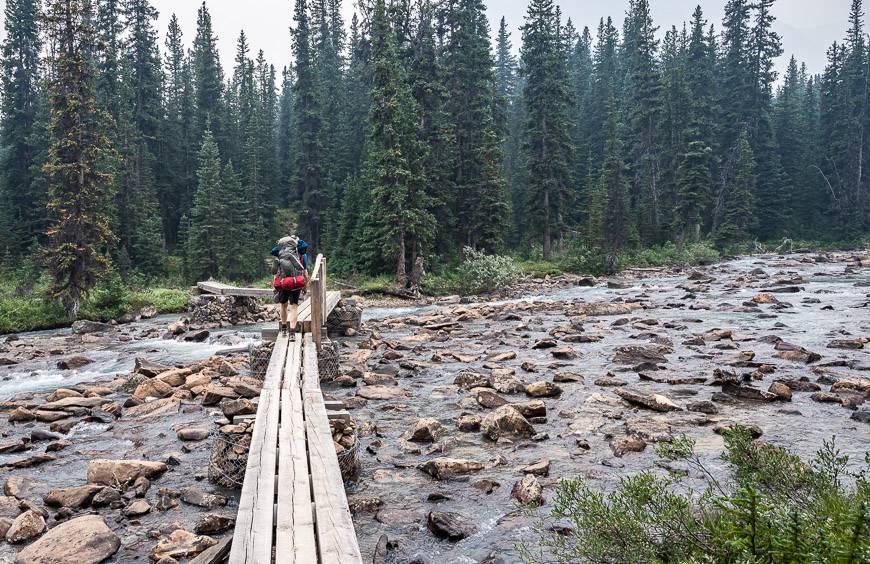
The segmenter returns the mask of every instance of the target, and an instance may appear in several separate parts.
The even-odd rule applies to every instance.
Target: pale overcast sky
[[[263,49],[268,59],[280,68],[290,62],[290,46],[289,27],[292,22],[292,0],[208,0],[224,65],[231,66],[233,57],[235,41],[241,29],[245,29],[254,50]],[[777,31],[782,35],[785,54],[777,66],[783,69],[789,55],[794,54],[798,59],[807,63],[811,72],[821,72],[824,66],[826,49],[835,40],[840,40],[845,34],[850,0],[778,0],[774,7]],[[725,0],[652,0],[653,17],[661,32],[673,25],[680,26],[684,20],[688,20],[695,6],[700,3],[708,20],[720,28]],[[594,34],[600,16],[612,16],[619,28],[629,0],[563,0],[561,4],[564,14],[573,20],[578,30],[588,25]],[[185,35],[185,44],[189,46],[195,32],[196,12],[202,0],[151,0],[160,13],[159,30],[164,34],[171,14],[175,12],[182,24]],[[501,17],[505,16],[512,31],[515,48],[519,45],[520,37],[517,27],[523,23],[527,0],[488,0],[489,14],[494,32]],[[346,16],[348,23],[356,0],[344,0]],[[5,0],[0,0],[0,6],[5,7]]]

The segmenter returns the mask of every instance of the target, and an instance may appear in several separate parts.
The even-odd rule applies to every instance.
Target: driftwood
[[[376,288],[374,289],[362,290],[356,293],[362,296],[382,295],[410,300],[415,300],[419,298],[419,294],[407,289],[393,288]]]

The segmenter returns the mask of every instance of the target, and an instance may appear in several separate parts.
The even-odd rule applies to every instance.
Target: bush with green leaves
[[[616,489],[608,493],[593,488],[582,478],[564,480],[558,486],[554,506],[549,516],[536,525],[539,540],[535,545],[523,544],[519,548],[525,562],[594,563],[650,563],[657,562],[778,563],[806,562],[856,564],[870,562],[870,454],[857,469],[837,450],[834,439],[825,443],[812,461],[806,462],[783,448],[752,439],[748,430],[738,427],[726,435],[726,448],[723,458],[731,469],[726,480],[718,480],[694,452],[694,440],[684,436],[657,446],[657,453],[671,463],[665,466],[684,465],[686,469],[662,474],[648,470],[622,479]],[[687,476],[704,476],[708,485],[701,491],[694,491]]]
[[[506,287],[515,282],[520,277],[520,268],[511,256],[490,255],[466,246],[464,253],[465,259],[459,267],[458,275],[461,291],[466,294],[475,294],[489,292]]]

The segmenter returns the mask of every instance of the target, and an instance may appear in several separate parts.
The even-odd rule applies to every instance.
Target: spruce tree
[[[569,192],[571,180],[570,167],[573,160],[573,146],[570,139],[571,123],[568,115],[571,99],[568,91],[566,54],[561,43],[561,25],[552,0],[532,0],[529,6],[523,33],[522,64],[526,80],[524,96],[527,110],[526,141],[525,148],[529,177],[527,215],[529,231],[542,239],[544,260],[550,260],[553,239],[560,241],[566,227],[565,219],[572,196]]]
[[[280,96],[276,138],[278,167],[278,191],[276,201],[285,206],[291,201],[291,194],[294,193],[293,186],[294,171],[293,167],[295,154],[293,125],[294,121],[293,77],[291,68],[285,67],[282,74],[282,84]]]
[[[296,26],[293,32],[293,51],[295,59],[295,72],[296,80],[294,88],[295,122],[295,199],[291,204],[298,211],[301,234],[317,249],[320,243],[323,229],[323,218],[326,190],[323,168],[322,118],[319,89],[319,82],[312,45],[308,6],[308,0],[297,0],[295,8],[294,19]]]
[[[704,207],[709,199],[709,190],[712,184],[712,179],[710,163],[713,151],[706,144],[696,130],[689,133],[688,145],[680,163],[677,180],[678,192],[674,216],[675,223],[674,228],[679,248],[686,242],[696,242],[700,240]]]
[[[459,246],[469,246],[480,249],[493,250],[502,243],[508,211],[502,169],[503,156],[493,114],[495,90],[494,62],[491,51],[489,25],[482,0],[457,0],[441,23],[446,33],[442,55],[446,80],[447,98],[446,110],[448,114],[457,150],[451,178],[460,197],[455,199],[453,213],[457,220],[457,230],[453,238]]]
[[[434,219],[430,212],[421,165],[424,150],[418,140],[419,131],[416,122],[416,106],[407,82],[405,71],[399,59],[394,35],[390,26],[383,0],[376,0],[372,22],[373,72],[372,104],[369,117],[370,129],[363,168],[364,179],[371,198],[366,227],[370,243],[375,245],[393,268],[397,284],[404,287],[408,282],[409,257],[414,256],[428,243],[434,228]]]
[[[96,76],[91,56],[97,41],[90,0],[54,0],[47,5],[45,17],[48,38],[56,46],[49,82],[51,98],[50,152],[45,171],[50,179],[48,209],[52,222],[48,232],[50,248],[45,256],[54,280],[50,294],[60,301],[68,315],[76,317],[81,301],[96,283],[99,275],[110,266],[105,247],[115,240],[104,207],[112,199],[113,179],[102,167],[112,148],[105,134],[106,116],[98,106],[94,86]]]
[[[603,249],[605,254],[604,265],[604,273],[614,273],[618,270],[620,256],[628,242],[630,231],[630,213],[628,197],[628,185],[626,177],[626,168],[622,156],[622,143],[620,136],[617,108],[615,99],[611,98],[608,116],[605,126],[606,143],[600,178],[599,198],[605,199],[601,219]]]
[[[192,68],[194,82],[197,138],[201,140],[206,131],[210,130],[214,138],[223,149],[228,143],[222,124],[225,111],[222,103],[224,84],[224,79],[212,26],[211,16],[204,1],[198,11],[197,30],[192,52]]]
[[[197,172],[198,182],[190,218],[190,226],[187,239],[186,260],[189,269],[188,273],[189,279],[205,279],[218,276],[221,271],[221,244],[223,240],[221,229],[223,222],[224,203],[220,201],[222,186],[222,170],[219,149],[212,133],[207,129],[198,157],[198,168]]]
[[[39,152],[39,137],[44,133],[38,129],[41,97],[40,90],[40,52],[42,44],[38,26],[39,2],[35,0],[7,0],[4,15],[5,36],[0,57],[0,141],[3,150],[0,154],[0,218],[0,227],[4,228],[0,237],[0,254],[8,249],[14,256],[23,253],[34,237],[45,229],[45,195],[35,191],[35,175],[31,167]]]
[[[726,249],[749,240],[755,228],[756,220],[753,210],[754,206],[753,199],[756,188],[757,177],[754,156],[749,141],[748,136],[745,132],[740,135],[737,148],[738,154],[736,161],[734,178],[722,196],[722,221],[715,233],[715,241],[720,248]]]
[[[624,37],[624,49],[628,51],[626,58],[626,112],[628,116],[630,167],[633,173],[631,183],[630,202],[641,240],[646,243],[660,242],[661,216],[663,212],[661,202],[659,148],[660,141],[658,127],[661,108],[661,81],[656,63],[658,44],[655,35],[658,28],[653,25],[648,0],[635,0],[627,16],[627,26]]]

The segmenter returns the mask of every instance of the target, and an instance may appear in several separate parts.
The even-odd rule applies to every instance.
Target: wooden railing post
[[[322,341],[322,329],[324,324],[323,313],[326,307],[325,295],[324,266],[324,256],[318,255],[315,262],[313,275],[310,282],[311,286],[310,291],[311,315],[311,331],[318,353],[321,351]]]

